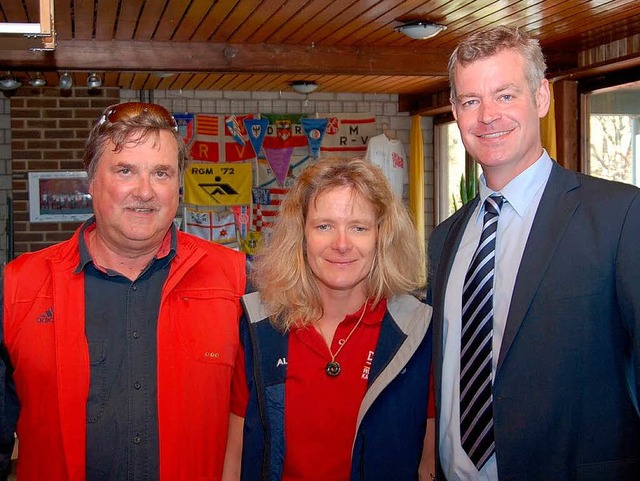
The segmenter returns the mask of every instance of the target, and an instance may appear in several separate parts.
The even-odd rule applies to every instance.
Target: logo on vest
[[[284,358],[280,358],[277,360],[276,367],[286,366],[288,364],[287,361],[286,357],[282,357]]]
[[[39,323],[47,323],[52,322],[54,321],[53,314],[53,307],[52,307],[48,309],[43,313],[36,318],[36,322]]]

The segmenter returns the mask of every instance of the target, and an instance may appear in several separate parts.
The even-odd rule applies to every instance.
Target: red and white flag
[[[289,189],[277,188],[266,189],[260,188],[252,189],[253,199],[252,222],[252,230],[259,232],[264,236],[270,235],[279,211],[280,206],[288,190]]]
[[[228,244],[236,242],[236,229],[234,215],[233,211],[215,211],[211,210],[205,211],[191,209],[187,207],[185,210],[185,231],[206,240],[216,242],[222,244]]]
[[[367,144],[370,138],[376,135],[376,119],[374,114],[368,114],[349,113],[347,114],[326,114],[328,122],[323,140],[320,149],[322,157],[340,156],[345,157],[364,156],[367,149]]]

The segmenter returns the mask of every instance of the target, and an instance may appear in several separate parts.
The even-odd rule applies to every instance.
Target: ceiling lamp
[[[96,89],[101,87],[102,85],[102,79],[99,74],[93,72],[92,71],[87,78],[87,87],[90,89]]]
[[[60,77],[59,81],[59,85],[60,89],[64,90],[68,90],[72,88],[73,84],[73,79],[71,75],[67,72],[64,72]]]
[[[396,31],[397,31],[413,39],[419,39],[419,40],[431,38],[447,28],[446,26],[428,21],[412,21],[396,27]]]
[[[43,75],[39,72],[37,72],[29,79],[29,84],[34,87],[42,87],[46,85],[46,80]]]
[[[320,86],[314,81],[301,80],[297,80],[290,83],[289,85],[294,92],[307,95],[311,93],[316,90]]]
[[[0,90],[5,91],[9,91],[14,90],[20,87],[23,84],[15,78],[11,73],[12,72],[8,72],[0,78]]]

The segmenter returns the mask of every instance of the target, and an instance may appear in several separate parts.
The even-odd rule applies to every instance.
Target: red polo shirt
[[[334,378],[326,374],[326,365],[332,359],[329,349],[319,332],[312,326],[292,330],[289,340],[288,366],[285,388],[285,441],[286,445],[283,481],[327,481],[348,481],[350,476],[352,447],[355,436],[357,415],[368,384],[368,377],[387,301],[381,301],[375,310],[368,309],[358,327],[353,333],[336,358],[342,368],[340,374]],[[362,313],[362,308],[347,317],[338,325],[330,350],[335,353],[354,327]]]

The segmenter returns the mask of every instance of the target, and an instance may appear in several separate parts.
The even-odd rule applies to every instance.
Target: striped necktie
[[[479,470],[495,450],[492,408],[492,343],[493,321],[493,289],[496,235],[499,214],[504,200],[501,195],[493,194],[484,201],[485,210],[483,228],[479,244],[473,257],[465,278],[462,297],[462,320],[460,374],[460,430],[462,447]]]

